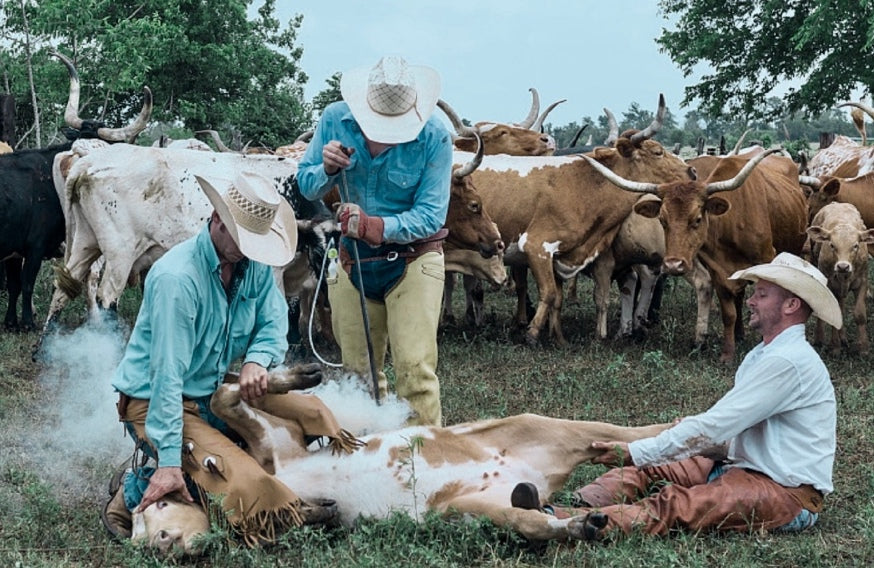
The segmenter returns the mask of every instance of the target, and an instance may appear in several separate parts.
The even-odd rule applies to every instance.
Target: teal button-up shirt
[[[146,279],[143,299],[134,329],[112,384],[117,390],[134,398],[150,400],[146,426],[146,434],[156,447],[160,466],[181,466],[183,397],[194,399],[210,395],[216,390],[232,362],[241,358],[246,362],[255,362],[267,368],[282,363],[288,347],[286,337],[288,326],[287,305],[275,282],[271,267],[250,260],[230,300],[221,282],[219,260],[209,234],[207,226],[200,233],[172,248],[152,266]]]
[[[344,146],[356,149],[346,173],[349,194],[348,201],[359,205],[367,215],[381,216],[384,222],[383,238],[389,243],[406,243],[433,235],[444,225],[448,211],[452,165],[452,147],[451,136],[441,121],[432,115],[415,139],[392,147],[375,157],[371,157],[364,135],[345,102],[337,102],[326,107],[298,170],[297,179],[302,194],[309,200],[321,199],[333,186],[342,184],[340,173],[329,177],[324,170],[322,159],[322,147],[331,140],[339,140]],[[345,190],[341,187],[341,199]]]

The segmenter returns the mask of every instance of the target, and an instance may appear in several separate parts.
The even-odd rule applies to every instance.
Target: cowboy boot
[[[108,532],[114,537],[120,540],[131,538],[132,523],[132,515],[125,505],[124,492],[123,486],[119,486],[117,491],[107,501],[101,513],[101,519]]]

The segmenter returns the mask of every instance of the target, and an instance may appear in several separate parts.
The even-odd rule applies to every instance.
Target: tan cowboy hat
[[[250,259],[271,266],[284,266],[294,258],[297,242],[297,226],[294,212],[286,200],[280,196],[271,182],[262,176],[251,172],[239,172],[224,192],[220,192],[212,183],[199,176],[195,177],[204,191],[242,253]]]
[[[757,265],[749,268],[737,271],[729,278],[733,280],[743,279],[755,282],[760,279],[776,284],[803,299],[812,309],[813,315],[830,325],[838,329],[842,328],[843,320],[841,307],[827,285],[827,279],[815,266],[793,254],[786,252],[781,252],[770,263]]]
[[[342,96],[367,138],[373,141],[386,144],[402,143],[415,139],[434,110],[440,93],[440,79],[438,73],[430,67],[409,65],[403,58],[396,56],[385,56],[372,68],[362,67],[342,73],[340,88]]]

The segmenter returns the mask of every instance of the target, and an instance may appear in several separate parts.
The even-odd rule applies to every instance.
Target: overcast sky
[[[666,54],[659,53],[655,40],[670,23],[659,14],[656,0],[297,0],[278,0],[276,14],[284,26],[295,13],[304,15],[297,43],[303,49],[302,66],[310,79],[304,93],[308,100],[326,87],[325,80],[336,72],[360,66],[373,66],[383,54],[402,55],[409,63],[433,66],[442,76],[442,96],[464,119],[517,122],[524,118],[531,105],[530,86],[539,90],[542,108],[559,99],[568,99],[551,113],[547,121],[561,126],[588,116],[597,119],[605,106],[619,117],[635,101],[645,110],[656,110],[659,92],[665,95],[668,107],[680,120],[690,109],[680,107],[684,87],[696,78],[685,79]]]

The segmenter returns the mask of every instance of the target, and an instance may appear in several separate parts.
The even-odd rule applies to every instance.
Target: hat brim
[[[227,190],[221,191],[204,178],[194,175],[198,182],[242,253],[249,259],[271,266],[280,267],[286,265],[294,258],[298,239],[296,218],[293,210],[286,200],[280,196],[278,210],[269,231],[263,234],[254,233],[240,226],[234,218],[223,197]],[[226,185],[230,186],[230,182],[222,180]]]
[[[414,77],[417,96],[416,105],[403,115],[389,116],[380,114],[372,110],[366,99],[368,80],[372,67],[363,67],[350,70],[342,74],[340,88],[343,99],[349,106],[352,113],[367,138],[375,142],[390,144],[407,142],[416,138],[434,111],[440,92],[440,78],[438,73],[430,67],[418,65],[411,65],[407,67]]]
[[[784,265],[763,264],[737,271],[731,275],[730,280],[746,280],[754,282],[760,280],[765,280],[786,289],[804,300],[812,309],[813,315],[839,330],[843,324],[843,317],[841,308],[837,300],[831,291],[814,277],[799,269]]]

